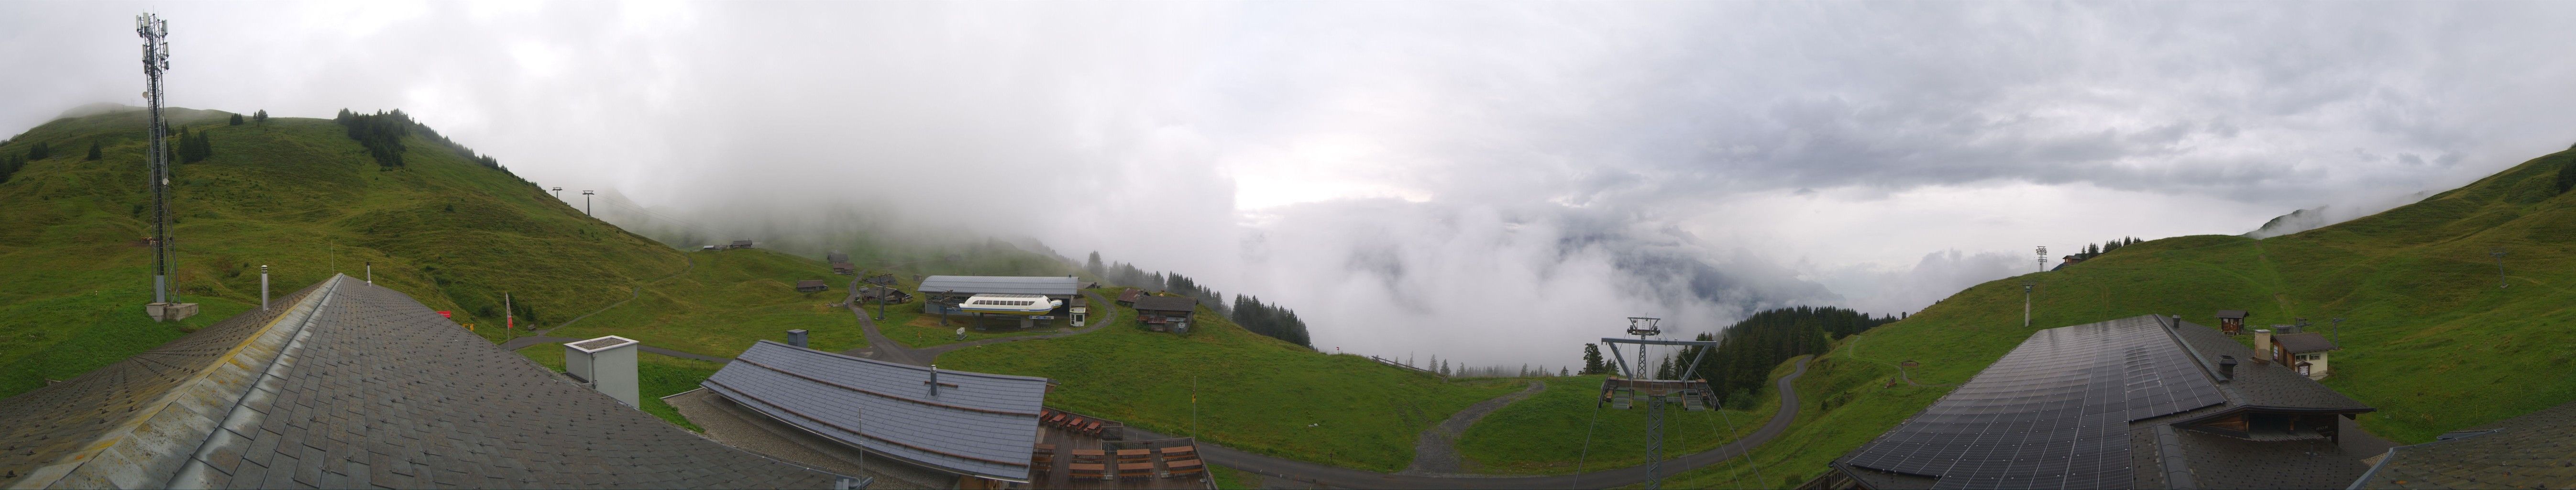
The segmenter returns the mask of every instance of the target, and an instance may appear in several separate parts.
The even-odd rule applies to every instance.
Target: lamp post
[[[2032,291],[2035,285],[2035,281],[2025,280],[2019,284],[2025,288],[2025,318],[2024,327],[2027,328],[2031,326],[2032,320],[2032,308],[2031,304]]]

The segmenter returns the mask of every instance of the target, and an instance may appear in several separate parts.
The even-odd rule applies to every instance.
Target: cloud
[[[339,109],[401,109],[543,185],[618,191],[639,206],[706,224],[778,231],[843,219],[858,208],[957,233],[1022,237],[1197,277],[1218,288],[1287,302],[1316,323],[1316,338],[1384,352],[1475,347],[1441,354],[1475,362],[1537,362],[1626,315],[1659,314],[1711,326],[1751,307],[1816,303],[1908,312],[2037,245],[2067,247],[2122,236],[2239,233],[2287,210],[2319,207],[2361,215],[2477,178],[2576,139],[2574,31],[2559,25],[2576,3],[2213,4],[2209,3],[1909,4],[1859,3],[188,3],[148,5],[173,23],[173,105],[321,118]],[[129,4],[0,2],[0,64],[23,76],[0,77],[0,127],[30,127],[83,102],[139,102]]]

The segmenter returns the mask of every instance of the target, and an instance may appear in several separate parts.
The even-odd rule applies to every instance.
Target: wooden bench
[[[1103,464],[1089,463],[1072,463],[1069,467],[1069,471],[1071,476],[1076,479],[1089,478],[1096,478],[1105,479],[1107,474]]]
[[[1204,467],[1202,461],[1195,459],[1182,459],[1178,460],[1166,460],[1165,465],[1168,469],[1170,477],[1179,477],[1187,475],[1194,475],[1204,473]]]
[[[1154,466],[1149,462],[1144,463],[1121,463],[1116,465],[1117,478],[1122,479],[1151,479],[1154,475]]]
[[[1078,431],[1085,434],[1097,435],[1102,425],[1101,421],[1093,420],[1082,426]]]
[[[1195,446],[1174,446],[1159,449],[1159,451],[1165,458],[1186,457],[1195,459]]]
[[[1152,457],[1152,451],[1145,449],[1124,449],[1116,451],[1117,460],[1122,463],[1143,463],[1150,464]]]

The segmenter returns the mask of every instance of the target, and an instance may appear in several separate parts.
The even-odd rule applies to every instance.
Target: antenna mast
[[[171,301],[167,279],[171,266],[169,223],[169,186],[170,175],[166,145],[167,131],[161,115],[164,99],[162,80],[163,72],[170,69],[166,22],[147,12],[136,18],[136,33],[144,39],[141,59],[147,79],[147,89],[144,94],[149,115],[147,158],[154,204],[154,234],[152,239],[154,290],[154,303],[167,303]]]

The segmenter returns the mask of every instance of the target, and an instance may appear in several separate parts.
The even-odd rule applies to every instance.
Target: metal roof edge
[[[928,367],[870,359],[833,352],[813,349],[800,348],[784,343],[766,339],[756,341],[755,346],[762,344],[771,344],[786,348],[796,349],[843,359],[866,362],[927,372],[933,368]],[[939,373],[944,376],[955,375],[1011,380],[1051,382],[1049,378],[946,369],[939,369]],[[737,355],[735,359],[739,360],[741,356]]]
[[[821,433],[805,426],[782,419],[766,410],[745,406],[746,409],[763,417],[829,441],[839,442],[849,447],[866,453],[901,461],[930,470],[1019,483],[1032,483],[1033,479],[1025,475],[1015,478],[991,475],[970,471],[959,471],[955,468],[891,452],[869,448],[863,444],[846,441],[841,438]],[[703,384],[701,389],[715,388],[709,391],[731,400],[727,393],[749,397],[735,389],[719,385],[711,387]],[[862,433],[853,433],[863,438],[883,440],[882,438]],[[768,402],[753,399],[762,403]],[[837,474],[824,471],[828,474]]]

